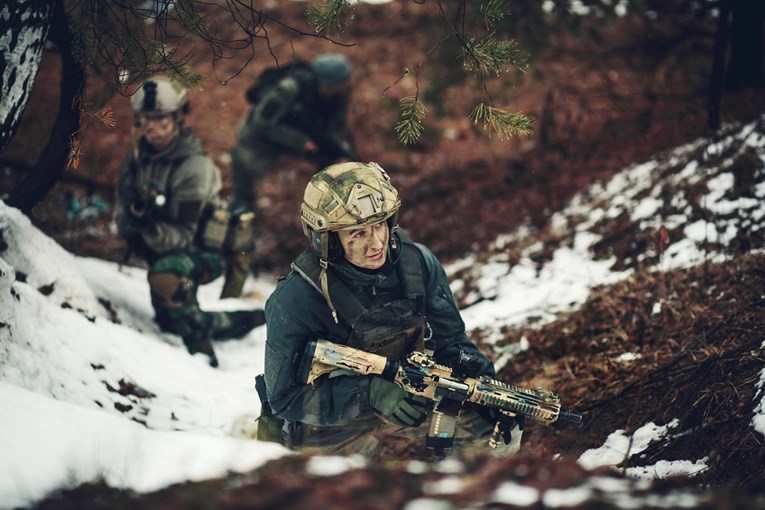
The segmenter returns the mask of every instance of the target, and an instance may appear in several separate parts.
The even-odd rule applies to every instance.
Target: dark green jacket
[[[342,150],[355,155],[355,145],[347,123],[348,97],[343,95],[326,98],[319,94],[315,75],[308,69],[298,68],[291,74],[272,85],[251,109],[240,129],[238,143],[265,145],[271,147],[279,147],[286,152],[299,153],[307,141],[313,141],[318,145],[321,152],[340,157],[335,152]]]
[[[299,358],[310,340],[319,338],[345,344],[351,332],[350,326],[342,320],[335,324],[324,297],[300,275],[293,271],[279,283],[266,304],[267,336],[265,354],[265,375],[268,397],[274,414],[283,419],[321,426],[339,426],[358,420],[368,420],[374,416],[369,401],[369,377],[348,375],[331,378],[323,376],[316,381],[314,386],[299,384],[295,372]],[[465,334],[465,326],[453,298],[444,269],[431,251],[422,245],[416,244],[421,256],[425,289],[425,315],[432,330],[435,343],[434,356],[439,363],[452,366],[461,350],[480,352]],[[341,278],[350,288],[366,307],[375,297],[387,294],[393,299],[400,298],[401,288],[398,273],[389,266],[372,274],[357,269],[343,260],[331,266],[329,278]],[[491,361],[481,353],[484,363],[478,374],[495,375]],[[389,265],[397,263],[399,253],[389,251]]]

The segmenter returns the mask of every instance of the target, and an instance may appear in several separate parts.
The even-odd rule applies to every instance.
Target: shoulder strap
[[[296,60],[287,65],[279,67],[275,66],[266,68],[262,71],[253,85],[246,90],[245,97],[250,104],[255,104],[260,100],[267,89],[281,79],[292,74],[297,70],[308,69],[312,68],[308,63],[300,60]]]
[[[416,306],[416,310],[419,315],[424,314],[425,291],[422,262],[422,257],[419,250],[408,235],[403,231],[399,229],[396,234],[401,245],[399,258],[396,262],[396,269],[403,284],[405,297],[413,301]],[[368,309],[364,307],[353,292],[338,277],[328,278],[329,292],[334,302],[338,304],[338,313],[349,324],[353,324],[367,313]],[[314,288],[319,294],[323,296],[319,283],[321,268],[318,257],[309,249],[301,253],[291,265],[292,269]]]
[[[397,266],[400,278],[403,283],[405,296],[416,303],[419,315],[424,313],[424,305],[425,289],[422,262],[422,256],[419,250],[406,232],[398,228],[396,234],[401,244],[401,254]]]
[[[367,310],[350,290],[338,277],[328,278],[329,292],[335,302],[340,304],[338,312],[348,324],[352,324],[357,320],[367,313]],[[319,294],[323,296],[319,283],[319,279],[321,268],[318,257],[309,249],[300,254],[290,266],[296,272],[314,288]]]

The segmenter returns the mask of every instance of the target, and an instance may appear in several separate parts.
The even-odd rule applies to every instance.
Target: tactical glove
[[[370,384],[370,403],[374,409],[393,423],[401,426],[416,427],[422,424],[428,415],[431,406],[429,400],[408,393],[395,384],[378,377],[373,377]]]
[[[512,440],[512,432],[516,426],[522,431],[525,426],[525,416],[521,414],[517,414],[516,416],[512,417],[500,412],[495,413],[495,423],[499,423],[499,432],[503,442],[506,445],[510,444]]]
[[[149,216],[144,209],[137,209],[135,203],[125,207],[126,213],[124,217],[126,218],[125,230],[130,233],[139,233],[147,229],[151,223]]]

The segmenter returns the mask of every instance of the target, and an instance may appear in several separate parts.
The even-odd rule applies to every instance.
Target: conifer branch
[[[348,20],[352,17],[352,11],[348,0],[326,0],[322,3],[316,3],[309,5],[306,11],[306,18],[308,22],[316,31],[317,35],[324,37],[329,37],[342,35],[346,28]]]
[[[504,109],[491,106],[482,102],[473,110],[469,116],[474,125],[481,124],[484,130],[489,130],[489,138],[492,131],[496,132],[500,140],[509,138],[515,135],[529,135],[533,133],[533,128],[535,121],[534,117],[528,116],[520,112],[510,113]]]
[[[493,32],[482,39],[478,40],[471,38],[466,41],[463,47],[463,55],[465,67],[470,70],[476,72],[490,71],[498,74],[509,70],[513,67],[524,73],[528,66],[528,54],[519,48],[517,42],[513,40],[499,40]]]
[[[424,130],[423,120],[427,112],[425,105],[419,100],[418,96],[407,96],[400,99],[400,120],[395,127],[400,142],[406,145],[410,145],[416,143]]]
[[[486,3],[479,6],[479,10],[484,16],[486,20],[486,25],[490,26],[511,15],[511,13],[509,0],[487,0]]]

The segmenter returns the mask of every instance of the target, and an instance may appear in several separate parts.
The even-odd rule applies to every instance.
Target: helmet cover
[[[397,190],[391,185],[389,175],[376,163],[347,162],[329,166],[314,175],[306,187],[301,208],[301,219],[307,236],[309,228],[318,233],[334,231],[379,223],[393,217],[399,210],[401,203]]]

